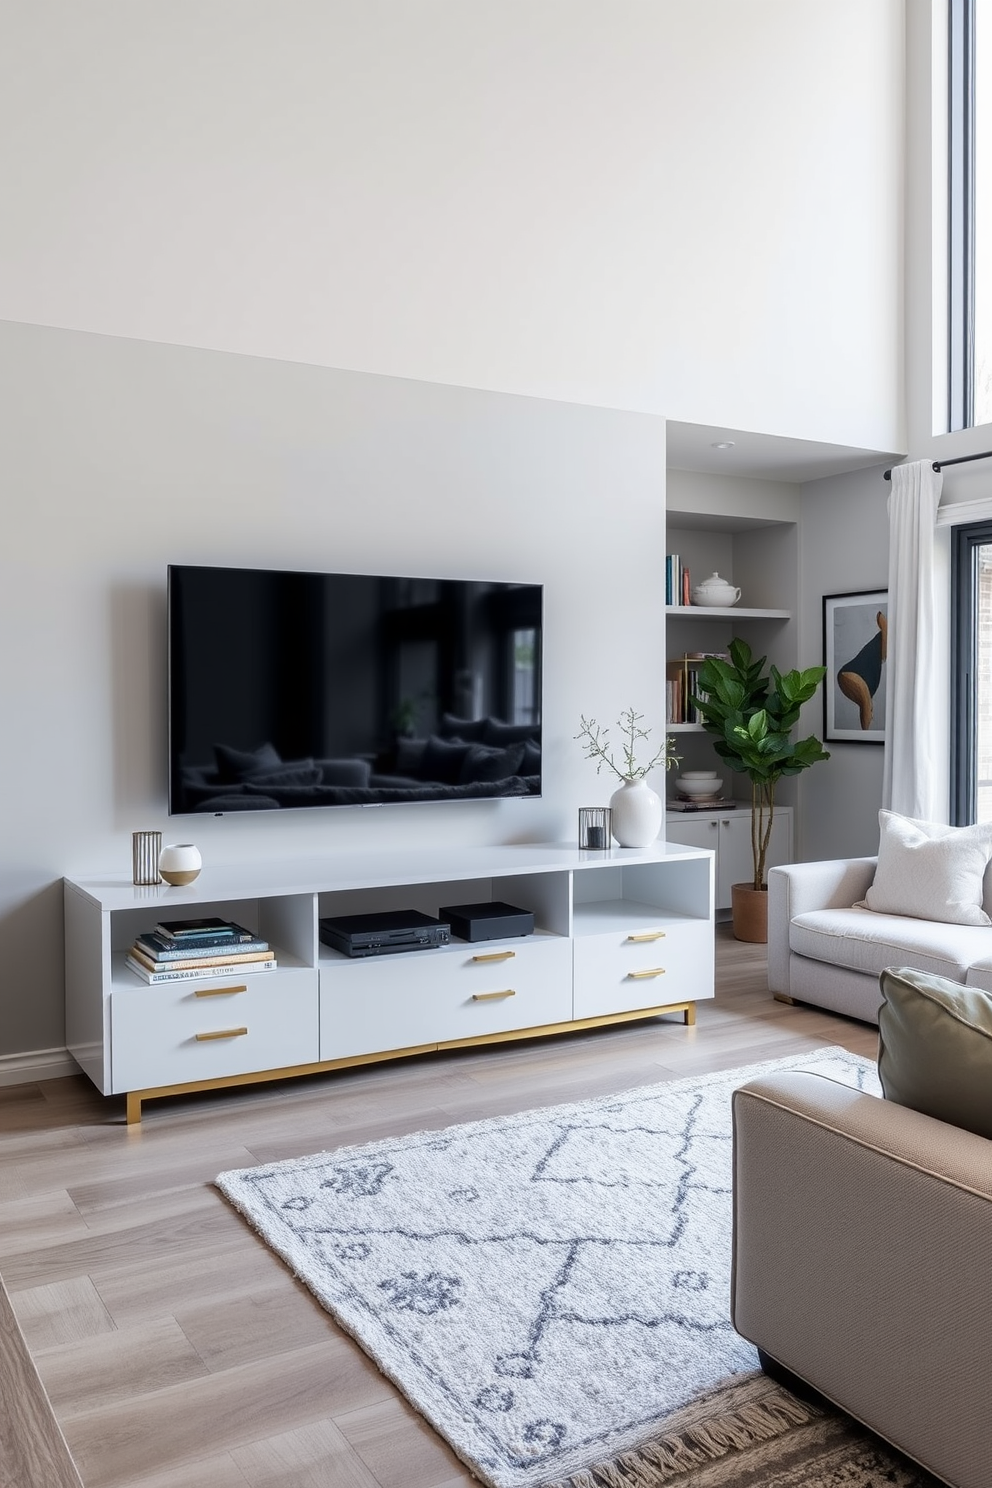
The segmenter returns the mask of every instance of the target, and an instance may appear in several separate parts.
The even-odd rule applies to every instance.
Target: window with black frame
[[[949,0],[948,76],[948,230],[948,429],[955,430],[992,422],[992,0]]]
[[[953,742],[952,765],[952,808],[956,825],[992,821],[992,521],[959,526],[953,532],[952,607],[952,674]]]

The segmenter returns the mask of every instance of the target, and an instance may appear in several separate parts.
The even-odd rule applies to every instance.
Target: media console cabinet
[[[141,888],[121,879],[65,881],[66,1014],[67,1048],[104,1095],[125,1094],[128,1124],[140,1121],[143,1101],[155,1097],[309,1074],[445,1048],[478,1045],[678,1012],[693,1024],[696,1002],[713,996],[714,853],[660,841],[646,849],[613,849],[602,854],[540,844],[333,857],[262,864],[206,867],[191,886]],[[449,946],[353,959],[319,943],[320,916],[409,908],[437,914],[439,906],[504,900],[535,913],[533,935],[476,944],[453,939]],[[148,985],[126,966],[125,956],[136,935],[162,919],[209,914],[234,919],[270,942],[279,966],[274,972]]]

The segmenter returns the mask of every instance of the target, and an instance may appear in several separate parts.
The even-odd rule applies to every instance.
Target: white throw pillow
[[[984,875],[992,857],[992,824],[957,827],[907,818],[886,810],[879,811],[880,839],[877,867],[874,880],[860,906],[876,912],[971,926],[990,926],[992,920],[983,907]]]

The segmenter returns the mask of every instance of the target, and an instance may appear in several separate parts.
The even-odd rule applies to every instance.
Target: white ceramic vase
[[[646,780],[641,778],[634,780],[627,780],[615,791],[610,800],[613,837],[621,847],[646,847],[657,839],[663,819],[663,805],[657,793],[647,785]]]
[[[169,844],[162,848],[159,860],[159,871],[162,878],[171,885],[178,886],[189,884],[198,876],[202,866],[201,854],[194,844]]]

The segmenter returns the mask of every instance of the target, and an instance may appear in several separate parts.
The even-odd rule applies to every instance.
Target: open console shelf
[[[67,1047],[102,1093],[127,1095],[127,1122],[140,1121],[142,1102],[154,1097],[313,1073],[422,1052],[540,1035],[675,1012],[692,1024],[696,1002],[713,996],[713,853],[658,842],[649,848],[586,853],[564,846],[529,845],[300,861],[250,867],[208,867],[191,886],[138,888],[123,880],[65,881],[66,1005]],[[351,959],[319,942],[321,916],[416,908],[434,916],[442,906],[502,900],[534,912],[532,935]],[[148,986],[125,963],[134,937],[164,917],[216,915],[235,920],[271,943],[278,969],[262,974],[185,979]]]

